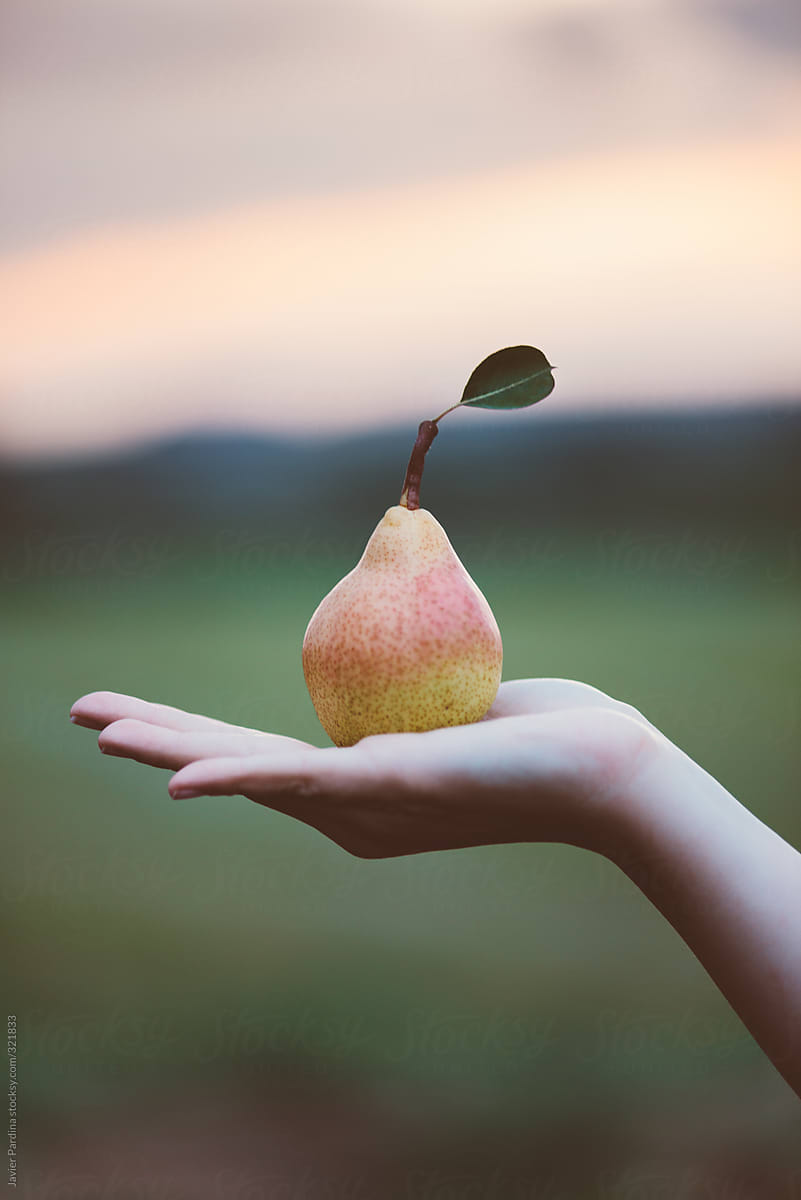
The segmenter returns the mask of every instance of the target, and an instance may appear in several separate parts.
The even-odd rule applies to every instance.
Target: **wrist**
[[[614,838],[606,855],[653,899],[667,886],[673,887],[676,876],[704,855],[704,847],[717,842],[723,830],[737,825],[742,817],[750,816],[730,793],[700,766],[662,735],[655,734],[625,789],[618,795],[615,807]]]

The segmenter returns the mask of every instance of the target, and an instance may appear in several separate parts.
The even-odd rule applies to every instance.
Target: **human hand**
[[[619,795],[636,784],[636,777],[658,745],[671,745],[634,709],[585,684],[556,679],[532,679],[503,683],[493,706],[482,722],[425,732],[369,736],[353,747],[321,749],[296,739],[246,728],[107,691],[88,694],[72,705],[71,718],[77,724],[101,731],[98,741],[102,752],[175,771],[168,788],[173,797],[239,794],[308,823],[357,857],[378,858],[485,844],[527,841],[561,841],[603,851],[614,837]]]
[[[99,731],[102,751],[175,771],[168,788],[174,797],[239,794],[306,822],[358,857],[379,858],[484,844],[559,840],[603,853],[619,865],[663,913],[701,961],[790,1085],[801,1095],[801,856],[633,709],[582,683],[542,678],[504,683],[490,712],[480,723],[420,733],[368,736],[353,747],[320,749],[294,738],[264,733],[109,692],[92,693],[75,702],[72,721]]]

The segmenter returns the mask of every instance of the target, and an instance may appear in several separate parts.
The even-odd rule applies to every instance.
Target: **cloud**
[[[503,342],[537,340],[561,363],[564,403],[647,402],[655,395],[733,396],[757,388],[785,392],[794,384],[798,263],[797,190],[801,119],[801,78],[793,57],[795,18],[786,4],[721,0],[71,0],[5,0],[0,17],[2,188],[0,192],[0,386],[9,402],[4,432],[18,448],[97,443],[219,418],[271,426],[293,419],[342,422],[384,418],[382,405],[415,407],[425,388],[446,393],[474,360]],[[679,340],[684,374],[665,350],[666,337]],[[748,343],[740,363],[729,352]]]
[[[651,1],[529,3],[434,0],[302,0],[271,3],[246,0],[86,0],[4,0],[0,48],[4,95],[0,115],[5,185],[0,203],[0,251],[29,246],[77,230],[123,221],[156,220],[278,197],[420,181],[623,147],[648,147],[801,127],[801,82],[790,64],[767,56],[744,37],[724,36],[707,7]]]
[[[798,385],[797,302],[801,250],[793,185],[801,173],[801,149],[795,141],[762,139],[645,153],[628,151],[394,187],[270,202],[202,217],[95,232],[0,262],[0,385],[7,401],[0,431],[7,448],[28,452],[107,445],[191,426],[242,426],[266,429],[330,428],[418,419],[459,392],[474,362],[503,344],[538,343],[559,366],[559,408],[790,395]]]
[[[783,57],[797,57],[801,52],[801,5],[795,0],[719,0],[693,0],[696,8],[723,27],[738,34],[758,49],[766,49]]]

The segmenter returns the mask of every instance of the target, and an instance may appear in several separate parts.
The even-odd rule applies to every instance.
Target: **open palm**
[[[309,824],[358,857],[379,858],[433,850],[512,841],[563,841],[594,848],[599,839],[607,798],[632,778],[644,744],[661,737],[637,711],[584,684],[558,679],[533,679],[504,683],[489,714],[480,723],[420,733],[385,734],[369,737],[350,748],[319,748],[294,738],[241,727],[178,709],[110,692],[93,692],[77,701],[70,712],[74,723],[100,731],[99,746],[104,753],[175,771],[168,788],[173,797],[240,794]]]

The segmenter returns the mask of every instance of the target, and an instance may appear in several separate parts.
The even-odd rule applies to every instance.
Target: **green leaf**
[[[542,351],[530,346],[514,346],[497,351],[482,361],[471,374],[461,398],[461,404],[490,409],[506,409],[527,407],[543,399],[551,393],[555,385],[552,368]]]

